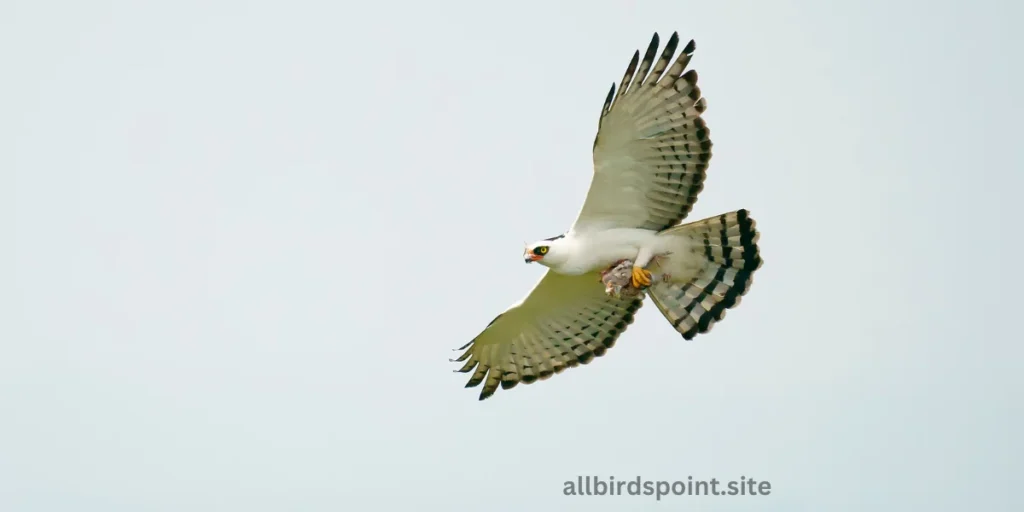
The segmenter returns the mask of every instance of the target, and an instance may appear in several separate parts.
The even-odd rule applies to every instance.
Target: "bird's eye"
[[[545,255],[548,251],[548,247],[546,246],[541,246],[534,249],[534,253],[537,255]]]

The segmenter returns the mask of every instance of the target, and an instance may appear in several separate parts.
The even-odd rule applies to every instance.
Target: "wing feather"
[[[642,228],[660,231],[677,224],[689,214],[702,189],[712,151],[710,132],[701,116],[706,109],[706,103],[697,84],[698,76],[695,70],[686,70],[695,49],[694,41],[689,41],[673,62],[679,39],[677,32],[672,34],[656,62],[659,37],[655,33],[642,60],[638,51],[634,54],[618,87],[613,84],[604,104],[594,145],[594,176],[585,201],[573,226],[577,232],[618,227]]]
[[[611,297],[606,294],[597,274],[568,276],[547,271],[527,297],[498,316],[475,338],[459,350],[466,350],[452,362],[465,362],[456,372],[471,373],[466,388],[483,385],[479,398],[483,400],[493,395],[499,387],[508,390],[521,383],[528,384],[548,378],[569,368],[588,363],[597,357],[604,355],[631,323],[643,302],[643,296],[625,299]]]

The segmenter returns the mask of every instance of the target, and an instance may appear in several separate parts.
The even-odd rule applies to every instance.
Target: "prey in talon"
[[[614,265],[601,272],[601,281],[605,286],[605,294],[616,297],[634,297],[639,295],[658,278],[667,283],[670,277],[667,273],[656,276],[648,270],[635,266],[631,260],[626,259],[617,261]],[[646,285],[636,279],[637,269],[641,270],[646,281]]]

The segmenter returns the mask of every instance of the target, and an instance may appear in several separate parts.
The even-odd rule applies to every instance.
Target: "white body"
[[[687,238],[658,233],[652,230],[633,228],[614,228],[580,232],[570,231],[563,238],[542,242],[550,248],[545,256],[536,261],[559,274],[571,276],[603,271],[624,259],[632,260],[635,265],[658,270],[673,275],[673,280],[690,278],[702,262],[691,257],[691,241]],[[527,247],[527,254],[540,243]],[[659,258],[652,263],[655,257]]]
[[[641,252],[650,256],[671,250],[666,242],[670,239],[658,237],[655,231],[630,228],[616,228],[607,230],[578,233],[571,231],[564,237],[551,243],[551,252],[539,262],[555,272],[566,275],[578,275],[606,269],[622,259],[629,259],[636,262]],[[640,261],[640,265],[647,263]]]

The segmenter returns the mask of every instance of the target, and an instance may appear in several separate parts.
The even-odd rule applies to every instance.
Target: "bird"
[[[762,267],[757,226],[749,211],[743,209],[684,223],[703,189],[712,150],[709,128],[702,117],[707,108],[695,69],[686,70],[697,46],[691,38],[673,61],[680,38],[674,31],[659,55],[660,40],[656,31],[642,59],[636,50],[618,86],[613,83],[601,110],[593,148],[593,174],[587,195],[572,226],[562,234],[524,245],[523,261],[546,266],[545,272],[526,296],[495,317],[475,338],[455,350],[463,353],[450,361],[462,364],[455,372],[471,374],[465,388],[483,386],[477,399],[485,400],[499,390],[544,380],[605,355],[630,325],[648,296],[670,325],[687,341],[708,332],[750,289],[755,271]],[[632,260],[629,282],[643,292],[630,298],[609,294],[601,283],[601,272],[624,260]],[[652,279],[653,269],[665,274],[663,279]]]

